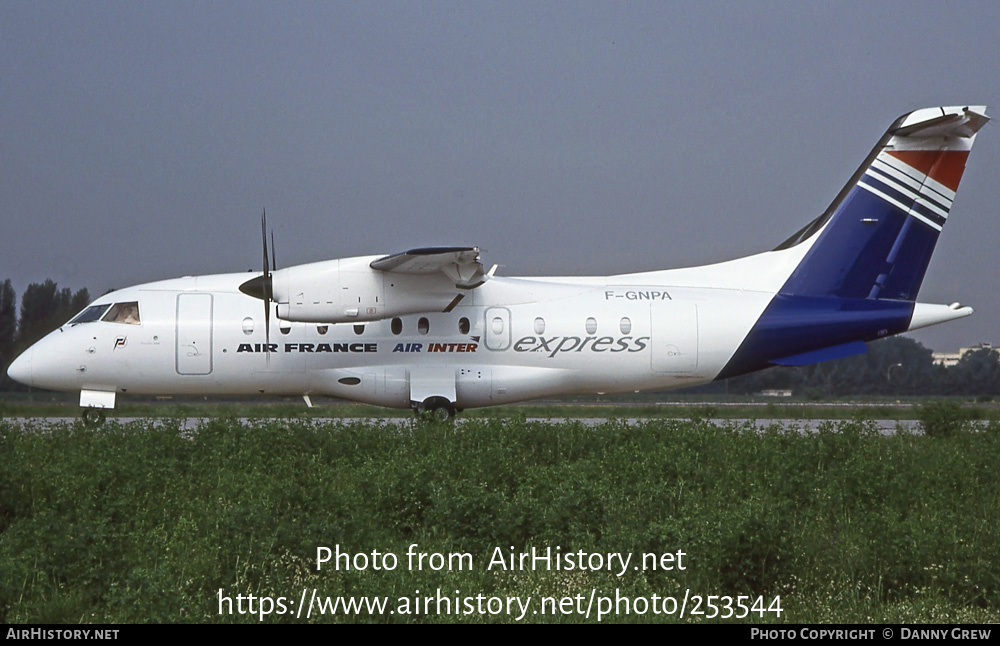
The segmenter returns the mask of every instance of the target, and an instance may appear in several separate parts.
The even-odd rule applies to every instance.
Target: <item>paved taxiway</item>
[[[716,418],[706,420],[718,426],[743,426],[749,423],[761,431],[773,426],[804,432],[816,432],[826,425],[835,425],[848,421],[841,419],[726,419]],[[292,418],[296,421],[304,421],[320,424],[350,424],[358,422],[383,422],[389,424],[404,425],[414,422],[413,417],[389,417],[381,418]],[[892,435],[898,433],[919,433],[920,425],[919,420],[872,420],[871,422],[882,435]],[[145,421],[179,421],[181,429],[192,430],[211,419],[191,417],[180,420],[169,418],[143,417],[117,417],[108,419],[108,423],[118,423],[123,424]],[[531,417],[526,421],[557,424],[574,422],[589,426],[598,426],[614,419],[601,417],[577,418],[547,418]],[[72,423],[80,419],[71,417],[50,417],[46,418],[8,418],[9,420],[27,426],[41,426]],[[620,419],[627,424],[634,425],[652,421],[661,421],[665,418],[644,418],[632,417]],[[241,423],[265,421],[269,418],[237,418]],[[455,421],[459,424],[463,423],[464,419],[460,417]],[[677,421],[687,421],[679,417]]]

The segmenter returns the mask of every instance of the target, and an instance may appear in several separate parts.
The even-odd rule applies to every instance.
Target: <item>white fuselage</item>
[[[730,359],[783,280],[780,265],[792,265],[803,250],[769,253],[707,267],[605,277],[565,278],[491,278],[449,312],[424,312],[390,319],[353,324],[287,322],[275,318],[273,305],[267,346],[262,302],[238,291],[247,273],[180,278],[116,290],[93,304],[138,302],[140,324],[98,321],[65,325],[35,345],[24,357],[31,385],[52,389],[155,395],[325,395],[393,407],[406,407],[429,396],[450,397],[458,408],[480,407],[558,394],[632,391],[683,387],[712,381]],[[727,286],[725,276],[743,276],[738,285]],[[780,268],[770,280],[767,269]],[[747,270],[758,277],[748,282]]]

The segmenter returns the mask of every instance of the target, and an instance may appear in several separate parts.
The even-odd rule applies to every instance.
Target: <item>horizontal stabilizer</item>
[[[772,364],[787,366],[800,366],[809,365],[825,361],[844,358],[866,353],[868,348],[863,341],[855,341],[843,344],[773,360],[770,360]]]
[[[973,308],[955,303],[950,305],[919,303],[915,303],[908,331],[913,330],[968,316],[974,312]]]

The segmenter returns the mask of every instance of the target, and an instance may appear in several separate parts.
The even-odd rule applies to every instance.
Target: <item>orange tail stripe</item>
[[[912,150],[910,151],[886,151],[892,156],[930,177],[953,191],[957,190],[964,171],[969,151],[949,150],[938,151],[934,150]]]

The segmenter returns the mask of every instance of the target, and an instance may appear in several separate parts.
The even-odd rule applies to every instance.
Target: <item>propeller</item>
[[[266,219],[266,208],[262,212],[261,224],[263,260],[263,271],[262,275],[249,280],[239,286],[239,290],[243,293],[263,301],[264,309],[265,333],[265,351],[269,359],[270,333],[270,306],[273,299],[273,286],[272,269],[276,269],[276,262],[274,252],[274,240],[273,229],[271,233],[271,253],[269,258]]]

